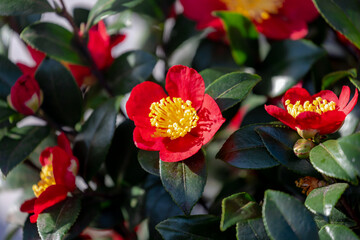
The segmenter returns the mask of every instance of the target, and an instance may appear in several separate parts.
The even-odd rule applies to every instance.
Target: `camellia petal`
[[[300,0],[302,1],[296,0],[285,0],[283,4],[283,6],[281,10],[280,9],[281,13],[289,19],[294,20],[300,19],[303,21],[308,22],[313,21],[317,16],[318,18],[319,14],[312,0]]]
[[[347,106],[343,108],[343,111],[346,115],[350,113],[355,106],[357,102],[358,97],[358,93],[357,89],[355,89],[355,93],[353,98],[352,99],[347,105]]]
[[[350,97],[350,88],[347,86],[343,86],[341,93],[339,97],[339,101],[338,104],[340,110],[341,108],[341,110],[345,108],[349,101]]]
[[[291,103],[295,103],[296,101],[305,102],[305,101],[310,99],[311,97],[311,96],[308,92],[308,91],[303,88],[297,87],[293,87],[295,88],[289,88],[291,89],[287,90],[282,99],[282,102],[285,107],[285,101],[289,99]]]
[[[37,198],[36,197],[28,200],[27,200],[21,205],[20,210],[20,211],[29,213],[33,213],[34,212],[34,208],[35,202]]]
[[[134,142],[137,147],[144,150],[151,151],[158,151],[164,147],[164,145],[162,141],[164,139],[160,138],[148,138],[144,139],[141,133],[142,131],[143,135],[148,134],[150,137],[150,134],[153,134],[153,131],[144,129],[139,127],[137,127],[134,129],[133,138]]]
[[[276,118],[286,125],[295,130],[296,128],[296,123],[294,118],[286,111],[285,110],[273,105],[265,105],[265,110],[272,116]]]

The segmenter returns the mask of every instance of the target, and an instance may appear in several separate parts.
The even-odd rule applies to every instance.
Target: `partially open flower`
[[[134,121],[136,127],[134,131],[134,141],[138,148],[151,151],[160,151],[160,160],[168,162],[174,162],[181,161],[190,157],[199,151],[203,145],[207,143],[217,131],[225,120],[222,116],[221,112],[216,102],[207,94],[205,94],[205,86],[204,81],[200,75],[194,70],[185,66],[178,65],[170,68],[167,74],[165,88],[168,94],[166,94],[161,86],[152,82],[145,82],[140,84],[133,88],[129,99],[126,105],[127,113],[130,119]]]
[[[36,80],[32,76],[28,75],[23,75],[19,77],[11,89],[10,94],[7,99],[9,104],[13,109],[22,114],[27,115],[32,115],[38,110],[41,105],[43,101],[43,94]]]
[[[46,148],[40,155],[40,162],[42,166],[40,174],[41,179],[37,184],[33,185],[33,189],[35,198],[26,201],[22,204],[20,209],[22,212],[33,213],[33,214],[30,218],[31,223],[35,223],[37,221],[38,215],[48,208],[66,199],[68,192],[74,191],[76,187],[75,182],[75,178],[77,174],[79,166],[77,158],[73,156],[69,141],[63,133],[58,136],[58,146],[50,147]]]
[[[324,90],[312,96],[303,88],[291,88],[283,95],[282,102],[285,110],[273,105],[265,105],[265,108],[268,113],[293,129],[298,131],[299,135],[306,139],[313,138],[316,134],[323,135],[336,132],[342,125],[346,117],[352,110],[357,103],[358,93],[356,89],[354,96],[349,103],[350,95],[350,90],[348,86],[343,86],[339,99],[331,90]]]

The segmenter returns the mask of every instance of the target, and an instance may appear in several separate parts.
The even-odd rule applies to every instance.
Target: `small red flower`
[[[22,114],[27,115],[32,115],[38,110],[41,105],[43,101],[43,94],[37,82],[33,76],[27,75],[23,75],[19,77],[11,89],[10,94],[7,99],[10,106],[15,110]]]
[[[33,185],[33,190],[36,197],[26,201],[21,205],[20,210],[23,212],[34,213],[30,218],[31,223],[35,223],[37,221],[38,215],[48,208],[66,199],[68,192],[72,192],[76,189],[75,180],[79,166],[77,158],[73,156],[69,141],[62,132],[58,137],[58,146],[50,147],[46,148],[40,155],[40,161],[42,168],[40,175],[41,179],[37,185]]]
[[[350,90],[348,86],[343,86],[339,99],[331,90],[324,90],[312,96],[303,88],[291,88],[285,93],[282,99],[283,106],[286,110],[273,105],[265,105],[265,108],[268,113],[293,129],[298,131],[299,135],[305,138],[313,138],[317,133],[321,135],[329,134],[337,131],[342,125],[346,117],[352,110],[357,103],[358,93],[356,89],[354,96],[349,103],[350,95]]]
[[[134,141],[138,148],[145,150],[160,152],[160,159],[166,162],[174,162],[181,161],[190,157],[199,151],[203,145],[207,143],[217,131],[225,120],[222,116],[220,109],[214,100],[207,94],[205,94],[205,86],[204,81],[200,75],[194,70],[185,66],[178,65],[170,68],[167,74],[165,88],[168,94],[166,94],[161,86],[152,82],[145,82],[134,87],[126,106],[127,113],[130,119],[134,121],[136,127],[133,135]]]
[[[246,0],[199,0],[195,1],[189,0],[180,0],[180,1],[184,8],[184,15],[197,22],[197,28],[200,29],[211,27],[216,30],[215,34],[213,33],[212,37],[219,39],[223,38],[225,31],[222,23],[220,19],[212,15],[212,12],[217,11],[225,10],[239,13],[250,19],[255,25],[258,31],[265,35],[266,37],[274,39],[291,39],[296,40],[304,37],[308,33],[307,23],[315,19],[319,15],[314,5],[311,0],[254,0],[250,1]]]

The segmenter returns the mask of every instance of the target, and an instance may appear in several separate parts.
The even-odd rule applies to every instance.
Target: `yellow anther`
[[[310,101],[305,101],[302,105],[300,101],[296,101],[295,105],[290,104],[286,104],[290,101],[289,99],[285,101],[286,109],[290,115],[292,115],[295,119],[300,113],[305,112],[315,112],[321,115],[322,114],[326,112],[335,110],[336,108],[336,103],[332,101],[328,102],[325,98],[324,100],[320,97],[318,97],[310,103]]]
[[[286,106],[290,104],[291,103],[289,99],[285,101],[285,104]]]
[[[161,99],[159,102],[153,102],[150,107],[150,111],[149,116],[151,125],[157,128],[152,137],[168,137],[172,140],[177,139],[175,138],[183,137],[194,128],[197,126],[198,117],[195,109],[191,106],[192,102],[188,100],[184,102],[181,98],[172,98],[169,97]]]
[[[37,185],[33,185],[32,189],[36,197],[39,197],[41,193],[45,191],[49,186],[54,185],[56,184],[55,179],[53,173],[53,168],[52,164],[48,164],[48,165],[43,166],[41,170],[40,175],[41,180],[39,181]]]

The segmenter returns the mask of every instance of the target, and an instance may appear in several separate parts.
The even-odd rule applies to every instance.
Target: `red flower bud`
[[[15,110],[25,115],[31,115],[35,113],[38,109],[42,103],[43,99],[43,94],[37,82],[34,78],[29,75],[23,75],[18,78],[14,85],[12,86],[10,94],[8,97],[8,102],[11,107]]]

